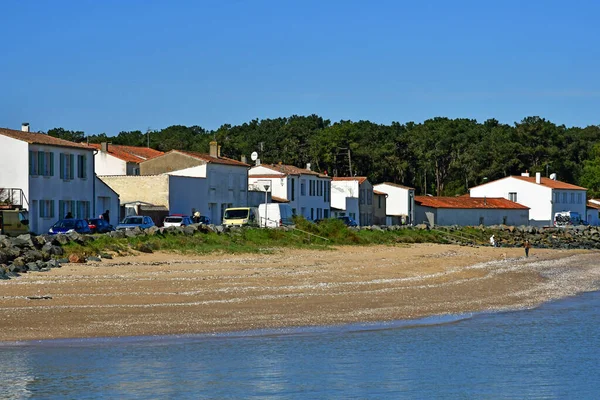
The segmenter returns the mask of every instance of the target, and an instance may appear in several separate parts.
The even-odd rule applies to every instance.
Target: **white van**
[[[259,205],[258,210],[260,218],[260,226],[263,227],[274,228],[286,225],[293,225],[293,214],[291,206],[289,204],[273,203],[264,203]]]

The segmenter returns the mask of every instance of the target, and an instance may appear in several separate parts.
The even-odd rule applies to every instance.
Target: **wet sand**
[[[532,249],[530,257],[525,259],[523,249],[418,244],[409,246],[340,247],[334,250],[273,250],[269,254],[221,255],[198,256],[163,253],[121,257],[96,263],[70,264],[50,271],[24,274],[18,278],[0,282],[0,321],[1,341],[96,337],[208,333],[255,329],[342,324],[413,319],[427,316],[534,307],[547,301],[597,289],[600,278],[600,252]]]

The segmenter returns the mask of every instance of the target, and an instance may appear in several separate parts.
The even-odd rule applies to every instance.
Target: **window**
[[[571,193],[571,204],[574,204],[575,202],[575,193]]]
[[[301,180],[301,186],[300,188],[301,196],[306,196],[306,180],[302,179],[304,180]]]
[[[378,208],[382,208],[382,196],[378,196]]]
[[[517,202],[517,193],[515,192],[510,192],[509,195],[509,200],[515,202]]]
[[[88,201],[77,201],[77,210],[76,217],[79,218],[86,219],[90,217],[90,202]]]
[[[294,201],[295,199],[295,179],[293,178],[291,178],[291,200]]]
[[[365,205],[366,197],[366,193],[364,189],[360,189],[359,192],[359,204],[363,205],[364,203]]]
[[[583,194],[579,193],[577,195],[577,203],[580,204],[582,203],[582,195]]]
[[[314,220],[314,208],[311,208],[310,219],[313,220]]]
[[[329,209],[324,209],[324,218],[328,218],[330,217],[330,213]]]
[[[87,156],[85,155],[78,155],[77,158],[77,177],[81,179],[86,179],[87,177],[87,170],[86,166],[87,162]]]
[[[565,203],[566,205],[567,201],[567,193],[565,192],[563,193],[562,194],[562,203]]]
[[[317,208],[317,219],[321,219],[323,215],[322,213],[322,209],[321,208]]]
[[[73,215],[77,214],[75,212],[76,202],[71,200],[59,200],[59,219],[64,219],[67,214],[70,213]]]
[[[60,153],[60,178],[66,180],[70,180],[74,179],[74,155],[70,154]]]
[[[559,204],[560,202],[560,193],[556,192],[554,192],[554,202],[555,204]]]
[[[32,176],[54,176],[54,153],[50,152],[29,151],[29,174]]]
[[[40,205],[39,214],[41,218],[54,218],[54,200],[40,200],[39,207]]]

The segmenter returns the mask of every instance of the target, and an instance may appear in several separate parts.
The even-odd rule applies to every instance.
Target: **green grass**
[[[332,219],[315,224],[302,219],[296,219],[296,230],[283,230],[252,228],[245,228],[222,234],[196,232],[192,237],[181,234],[160,234],[149,236],[139,236],[131,238],[113,238],[107,235],[98,235],[95,240],[82,244],[70,243],[64,246],[66,253],[78,253],[86,255],[95,255],[103,253],[129,254],[143,246],[154,251],[168,251],[187,254],[231,253],[269,253],[282,248],[294,248],[327,249],[340,245],[392,245],[418,243],[448,243],[448,235],[435,230],[404,229],[391,231],[375,230],[357,230],[347,228],[342,221]],[[482,238],[482,244],[486,241],[481,231],[474,230],[473,232],[465,230],[465,237],[477,235]]]

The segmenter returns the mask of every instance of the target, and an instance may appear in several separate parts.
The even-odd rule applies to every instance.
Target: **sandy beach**
[[[208,333],[266,328],[307,326],[414,319],[427,316],[534,307],[547,301],[597,289],[600,278],[600,253],[580,250],[551,250],[533,249],[529,258],[525,258],[523,249],[418,244],[407,246],[340,247],[333,250],[302,250],[274,249],[265,254],[180,255],[169,253],[143,254],[84,264],[67,264],[51,271],[29,273],[15,279],[0,282],[0,328],[2,341],[98,337]]]

